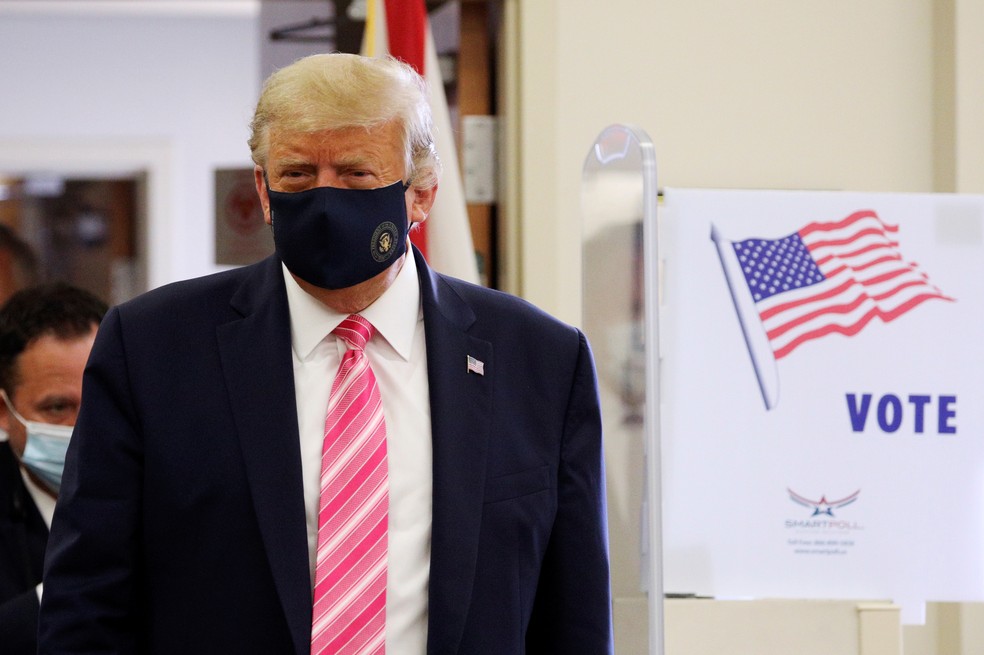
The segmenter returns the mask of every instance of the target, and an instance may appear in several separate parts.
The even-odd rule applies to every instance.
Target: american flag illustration
[[[753,238],[731,243],[776,360],[788,355],[805,342],[836,333],[853,337],[875,318],[888,323],[928,300],[953,300],[934,285],[916,263],[905,261],[898,249],[898,227],[884,223],[874,211],[862,210],[836,222],[813,222],[794,233],[778,239]]]

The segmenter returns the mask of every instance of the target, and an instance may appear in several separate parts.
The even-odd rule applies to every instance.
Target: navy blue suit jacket
[[[38,602],[35,587],[40,582],[45,546],[49,531],[22,479],[19,464],[8,443],[0,443],[0,653],[7,655],[32,655],[37,652]]]
[[[40,632],[41,653],[309,653],[311,598],[287,300],[279,260],[271,258],[253,266],[163,287],[110,311],[100,329],[84,378],[82,403],[48,546]],[[427,351],[433,443],[433,512],[427,653],[610,653],[611,621],[600,419],[593,363],[585,336],[516,298],[435,274],[415,251],[420,278]],[[467,371],[468,355],[484,362],[484,376]]]

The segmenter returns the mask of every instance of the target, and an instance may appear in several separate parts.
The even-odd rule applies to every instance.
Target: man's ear
[[[268,190],[263,169],[258,165],[254,165],[254,179],[257,192],[263,212],[264,220],[267,225],[271,225],[272,221],[270,213],[270,208]]]
[[[9,440],[9,435],[11,416],[8,408],[2,397],[0,397],[0,428],[7,432]]]
[[[411,186],[408,192],[412,194],[409,204],[408,213],[411,224],[416,223],[422,223],[428,216],[435,201],[437,190],[437,183],[428,189],[423,189]]]

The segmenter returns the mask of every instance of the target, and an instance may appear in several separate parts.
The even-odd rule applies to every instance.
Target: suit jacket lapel
[[[492,343],[468,335],[467,330],[476,321],[473,311],[440,277],[430,270],[416,249],[426,338],[433,449],[433,513],[429,602],[428,653],[456,653],[462,637],[474,580],[483,503],[494,369]],[[469,355],[484,364],[484,374],[471,373],[466,365]]]
[[[292,363],[288,307],[280,263],[276,258],[269,258],[256,267],[233,297],[231,304],[243,318],[217,327],[219,348],[231,406],[238,430],[248,479],[258,522],[282,605],[293,636],[297,653],[308,653],[310,648],[311,601],[299,442]]]

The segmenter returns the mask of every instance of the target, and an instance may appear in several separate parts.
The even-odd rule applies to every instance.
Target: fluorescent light
[[[88,0],[84,2],[77,0],[0,0],[0,15],[105,15],[204,16],[235,16],[254,17],[259,15],[260,7],[260,0]]]

